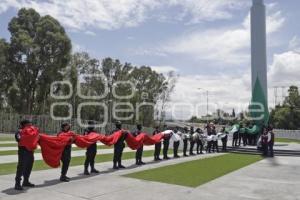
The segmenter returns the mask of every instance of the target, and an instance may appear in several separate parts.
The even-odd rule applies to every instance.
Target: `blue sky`
[[[87,51],[93,56],[100,59],[108,56],[119,59],[123,62],[129,62],[135,65],[147,65],[160,72],[165,72],[169,70],[174,70],[180,75],[175,92],[172,97],[172,103],[184,102],[189,103],[204,101],[204,94],[196,89],[200,87],[210,91],[210,101],[219,104],[225,104],[224,109],[230,110],[239,103],[248,104],[250,97],[250,41],[249,12],[251,5],[251,0],[119,0],[75,0],[71,1],[49,0],[0,0],[0,36],[9,39],[9,34],[7,30],[7,25],[10,19],[15,16],[19,7],[33,7],[43,15],[49,14],[58,19],[65,28],[73,43],[73,51]],[[287,86],[293,84],[299,84],[300,66],[300,56],[296,53],[300,48],[300,25],[299,0],[265,0],[267,9],[268,65],[269,95],[270,107],[274,103],[273,86]]]

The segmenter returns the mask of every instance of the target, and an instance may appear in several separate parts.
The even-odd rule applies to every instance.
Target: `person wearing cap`
[[[195,141],[193,138],[194,131],[194,127],[192,126],[190,130],[190,139],[191,137],[190,142],[190,148],[189,155],[195,155],[193,152]]]
[[[190,137],[189,136],[188,128],[186,127],[184,127],[183,140],[183,156],[185,157],[189,156],[187,155],[188,141]]]
[[[84,174],[86,175],[90,175],[89,169],[88,171],[89,165],[91,168],[91,173],[99,173],[99,171],[95,169],[95,159],[97,152],[97,143],[92,143],[87,149],[86,153],[86,157],[84,165]],[[88,135],[93,132],[95,132],[95,125],[94,121],[88,121],[88,126],[85,130],[83,134],[84,135]]]
[[[69,123],[62,123],[61,126],[61,131],[56,135],[59,137],[70,137],[70,139],[68,143],[65,147],[62,154],[61,159],[62,165],[61,172],[60,181],[65,182],[69,182],[70,180],[70,178],[66,176],[69,168],[69,166],[71,159],[71,153],[72,145],[74,141],[74,138],[76,134],[72,131],[70,131],[71,127]]]
[[[16,174],[15,181],[15,189],[18,190],[23,190],[23,187],[34,187],[36,186],[29,181],[29,180],[33,165],[34,161],[34,151],[29,150],[24,146],[22,144],[23,137],[26,137],[27,132],[22,130],[32,125],[30,120],[22,120],[20,123],[19,129],[15,134],[15,138],[18,143],[18,161]],[[22,185],[21,186],[22,177],[23,175],[24,180]]]
[[[127,135],[128,134],[123,132],[122,135],[116,143],[115,142],[114,148],[113,165],[113,169],[122,169],[126,167],[121,164],[122,160],[123,149],[125,148],[125,144],[124,142],[126,138]],[[122,129],[122,123],[120,121],[116,121],[115,124],[116,129],[112,131],[112,134],[118,131],[121,131]]]
[[[143,149],[143,144],[141,147],[136,150],[136,165],[142,165],[146,164],[142,161]],[[133,131],[132,135],[135,137],[136,137],[142,133],[142,126],[141,124],[137,124],[136,129],[137,130]]]
[[[159,142],[155,144],[154,157],[154,161],[159,161],[161,160],[160,156],[161,148],[161,142]],[[154,136],[155,135],[160,133],[161,131],[159,130],[159,126],[156,126],[154,131],[152,135]]]

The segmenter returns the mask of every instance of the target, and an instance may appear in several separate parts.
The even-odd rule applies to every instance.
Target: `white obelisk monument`
[[[253,0],[253,4],[251,8],[251,62],[252,84],[252,102],[261,103],[265,106],[265,112],[268,112],[268,101],[267,78],[267,64],[266,41],[266,15],[265,6],[263,0]],[[264,116],[268,118],[270,116]]]

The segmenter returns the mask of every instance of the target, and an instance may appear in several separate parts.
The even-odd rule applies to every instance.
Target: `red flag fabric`
[[[132,134],[128,134],[126,140],[127,145],[132,149],[135,150],[139,148],[143,145],[153,145],[161,141],[164,136],[162,133],[157,134],[153,136],[150,136],[145,133],[141,133],[135,137]]]
[[[104,144],[108,146],[114,145],[120,138],[124,132],[124,130],[122,130],[114,132],[112,135],[105,136],[100,139],[100,141]]]
[[[19,146],[23,146],[24,147],[29,151],[34,151],[37,147],[38,142],[39,138],[39,130],[38,128],[31,125],[23,128],[20,133],[20,140],[18,144]]]
[[[104,135],[93,132],[92,132],[87,135],[77,135],[75,138],[75,143],[78,147],[83,148],[87,148],[91,145],[97,142],[97,141],[101,141],[105,137]]]
[[[47,165],[48,164],[51,167],[55,168],[60,166],[60,161],[62,153],[66,145],[68,145],[70,141],[70,138],[66,137],[64,137],[50,136],[45,134],[41,134],[40,137],[39,144],[41,148],[41,151],[43,159]]]

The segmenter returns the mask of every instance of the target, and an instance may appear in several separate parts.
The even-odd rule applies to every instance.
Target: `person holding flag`
[[[15,134],[15,138],[18,143],[18,161],[16,174],[15,181],[15,187],[13,187],[17,190],[23,190],[23,187],[34,187],[36,186],[29,181],[29,180],[33,165],[34,161],[34,151],[37,147],[39,136],[39,129],[33,126],[32,125],[31,121],[27,120],[22,120],[20,123],[20,128]],[[21,186],[22,175],[24,179],[22,184]]]

